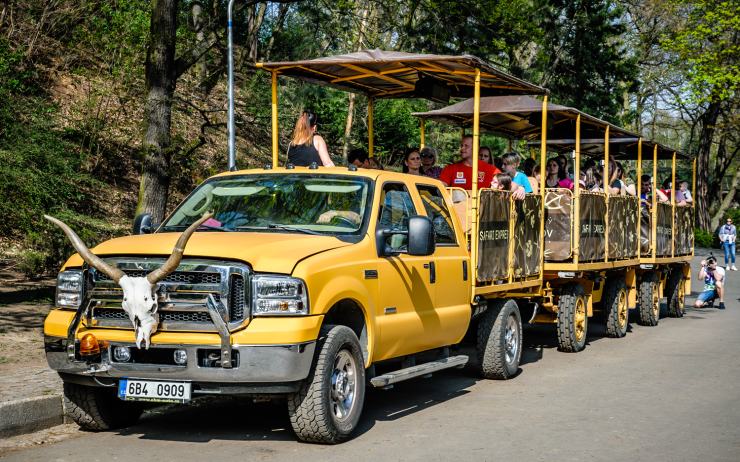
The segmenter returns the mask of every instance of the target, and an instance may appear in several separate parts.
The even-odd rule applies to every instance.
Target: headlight
[[[78,308],[82,302],[82,297],[84,285],[84,278],[82,270],[68,270],[58,273],[56,292],[56,305],[60,307],[71,308]]]
[[[300,279],[284,276],[254,276],[252,280],[253,306],[252,312],[255,316],[264,315],[303,315],[308,314],[308,301],[306,289],[304,282]]]

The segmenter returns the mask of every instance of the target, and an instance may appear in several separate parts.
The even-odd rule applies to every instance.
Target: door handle
[[[434,261],[427,263],[423,264],[425,269],[429,269],[430,275],[430,283],[433,283],[432,284],[436,282],[436,269]]]

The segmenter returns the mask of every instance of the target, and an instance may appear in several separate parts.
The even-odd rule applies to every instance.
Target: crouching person
[[[711,256],[701,262],[701,268],[698,274],[699,280],[704,279],[704,290],[698,296],[694,306],[697,308],[708,306],[713,306],[714,299],[720,298],[719,309],[725,309],[724,300],[724,281],[725,273],[723,268],[717,266],[716,258]]]

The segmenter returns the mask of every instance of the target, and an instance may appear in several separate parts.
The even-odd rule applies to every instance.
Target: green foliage
[[[37,276],[43,273],[45,269],[46,254],[35,250],[23,250],[18,257],[18,270],[27,277],[32,278]]]
[[[719,242],[715,235],[700,228],[695,228],[694,232],[695,242],[695,247],[711,248],[713,247],[717,249]]]
[[[697,102],[725,100],[735,96],[740,88],[740,2],[728,0],[721,1],[709,0],[671,0],[677,13],[687,18],[684,27],[674,33],[666,33],[663,38],[663,46],[677,55],[677,62],[687,67],[690,87],[693,97]]]

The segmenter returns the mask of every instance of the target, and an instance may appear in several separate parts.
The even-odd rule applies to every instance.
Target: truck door
[[[471,315],[470,300],[470,272],[468,267],[469,257],[464,233],[459,233],[455,226],[457,222],[453,217],[451,211],[452,204],[446,202],[444,193],[435,185],[416,184],[416,188],[421,202],[421,206],[434,225],[436,247],[432,262],[435,268],[435,297],[434,309],[442,329],[442,341],[446,344],[458,343],[467,331]]]
[[[441,323],[434,310],[435,286],[431,281],[433,256],[420,257],[407,255],[407,236],[396,234],[386,239],[385,245],[398,252],[396,256],[380,257],[378,263],[378,291],[376,314],[378,334],[375,349],[375,359],[380,360],[396,357],[440,346]],[[411,216],[419,214],[409,191],[405,184],[397,182],[386,182],[380,192],[377,229],[408,230],[408,221]]]

